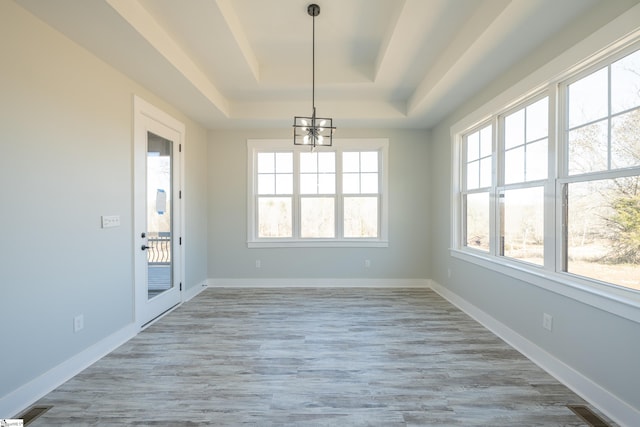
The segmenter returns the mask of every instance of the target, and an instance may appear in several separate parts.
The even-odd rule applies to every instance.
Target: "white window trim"
[[[450,233],[451,239],[450,253],[453,257],[531,284],[633,321],[640,324],[640,292],[564,272],[560,273],[553,271],[548,264],[549,257],[545,257],[545,266],[537,266],[506,257],[501,257],[464,247],[461,225],[462,206],[461,193],[462,176],[461,151],[464,134],[489,121],[535,95],[576,75],[578,71],[589,69],[597,63],[613,55],[640,40],[640,30],[637,24],[640,20],[640,4],[621,15],[496,97],[454,124],[450,129],[452,170],[450,207],[452,220]],[[561,98],[557,105],[553,100],[554,93],[550,93],[549,115],[555,118],[550,123],[549,150],[554,150],[557,145],[555,127],[556,108],[566,108]],[[560,175],[556,169],[562,160],[561,156],[554,156],[549,162],[549,172],[554,178]],[[545,223],[545,231],[561,227],[560,209],[554,211],[555,218],[552,224]],[[548,252],[557,263],[559,255],[555,243],[545,240],[545,254],[549,245],[553,246]],[[545,197],[560,190],[551,183],[545,187]]]
[[[297,152],[309,151],[309,147],[301,146],[294,146],[292,140],[286,139],[247,139],[247,248],[328,247],[388,247],[388,220],[389,214],[388,201],[389,197],[388,186],[388,157],[389,139],[383,138],[337,139],[333,138],[333,147],[316,147],[316,151],[336,151],[339,155],[342,151],[355,150],[378,150],[381,154],[381,169],[379,225],[379,238],[363,238],[353,239],[336,237],[328,239],[316,238],[299,238],[281,239],[257,238],[256,223],[257,208],[255,204],[255,155],[260,150],[283,150]],[[340,197],[339,190],[335,196]],[[339,220],[342,216],[338,216],[335,220]]]

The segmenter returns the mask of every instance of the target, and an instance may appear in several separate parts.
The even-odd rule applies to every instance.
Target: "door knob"
[[[141,246],[141,250],[151,249],[154,247],[143,245]]]

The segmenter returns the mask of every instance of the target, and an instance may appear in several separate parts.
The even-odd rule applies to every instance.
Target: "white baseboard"
[[[206,280],[208,287],[249,288],[334,288],[338,287],[353,288],[429,288],[429,279],[370,279],[366,278],[360,279],[336,278],[301,278],[297,279],[285,278],[254,278],[236,279],[215,278]]]
[[[99,342],[61,363],[47,372],[25,384],[7,395],[0,398],[0,418],[14,417],[18,415],[41,398],[129,340],[135,336],[139,331],[135,324],[130,324]]]
[[[622,426],[635,426],[640,418],[640,411],[617,397],[601,386],[544,350],[507,326],[445,287],[431,280],[430,287],[437,293],[477,321],[517,350],[544,370],[584,399],[616,423]]]
[[[185,290],[183,294],[183,302],[186,302],[190,300],[206,289],[208,286],[207,281],[204,281],[196,285],[186,289]]]

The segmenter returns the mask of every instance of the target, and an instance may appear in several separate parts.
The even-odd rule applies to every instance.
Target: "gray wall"
[[[206,250],[206,131],[146,90],[38,20],[11,1],[0,1],[0,57],[2,62],[0,84],[0,297],[1,304],[0,339],[3,348],[0,366],[0,398],[134,321],[132,187],[132,98],[136,93],[186,124],[186,280],[187,288],[207,279]],[[121,215],[120,228],[100,229],[100,215]],[[73,333],[73,316],[83,313],[84,329],[79,333]]]
[[[606,7],[584,17],[578,25],[567,28],[550,43],[542,46],[532,55],[517,65],[433,129],[430,138],[430,181],[443,184],[431,187],[431,219],[439,226],[432,227],[430,277],[527,339],[636,408],[640,410],[640,395],[637,388],[640,383],[640,325],[636,323],[574,300],[452,257],[449,253],[451,221],[450,205],[451,191],[451,144],[450,129],[452,125],[567,49],[583,39],[635,2],[606,3]],[[554,315],[554,333],[547,333],[541,326],[543,311]],[[448,267],[452,272],[452,278],[447,277]]]
[[[247,248],[247,139],[274,138],[291,138],[290,131],[266,130],[214,131],[209,133],[209,277],[214,279],[325,278],[425,279],[430,276],[424,260],[429,258],[428,246],[429,215],[429,186],[427,164],[427,131],[338,129],[336,136],[342,138],[389,137],[389,248],[329,248],[265,249]],[[371,260],[371,267],[367,269],[364,264],[366,259]],[[261,262],[261,268],[257,269],[254,264],[258,258]]]

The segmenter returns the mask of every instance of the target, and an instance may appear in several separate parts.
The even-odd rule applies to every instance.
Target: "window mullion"
[[[557,200],[557,196],[559,189],[557,185],[558,174],[560,169],[559,162],[560,152],[558,144],[562,141],[561,133],[559,114],[563,110],[564,102],[560,102],[562,92],[556,84],[549,87],[548,129],[547,166],[547,180],[544,186],[544,235],[551,238],[544,238],[543,257],[543,266],[545,270],[557,272],[560,260],[557,256],[562,253],[562,247],[557,242],[561,240],[562,232],[562,217],[558,215]]]
[[[335,228],[336,238],[340,240],[344,238],[344,206],[343,183],[343,165],[342,156],[343,150],[337,148],[336,153],[336,163],[335,167],[336,173],[335,207],[336,213],[335,217],[336,219]]]
[[[505,128],[505,116],[501,115],[496,118],[496,134],[494,148],[496,168],[495,176],[493,180],[495,189],[495,213],[496,217],[495,238],[495,246],[493,254],[497,256],[504,256],[504,231],[505,226],[504,209],[504,194],[505,172],[506,133]]]
[[[611,64],[607,65],[607,169],[610,170],[612,169],[612,99]]]
[[[293,157],[293,184],[292,205],[292,213],[293,211],[292,220],[292,234],[294,239],[300,239],[301,233],[301,206],[300,183],[300,150],[295,150]]]
[[[498,185],[500,165],[498,159],[499,145],[498,141],[499,137],[503,133],[499,126],[499,121],[496,116],[491,122],[492,128],[492,139],[491,143],[492,151],[492,159],[491,186],[489,190],[490,210],[489,214],[490,228],[490,240],[489,244],[490,252],[493,256],[498,256],[500,252],[500,235],[502,219],[500,213],[500,198],[498,192]]]

